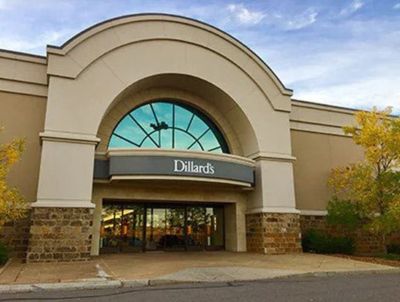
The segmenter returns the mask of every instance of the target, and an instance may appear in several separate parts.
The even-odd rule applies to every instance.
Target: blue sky
[[[225,1],[154,0],[150,1],[126,0],[0,0],[0,48],[45,55],[45,44],[60,45],[75,34],[91,25],[109,18],[132,13],[153,12],[170,13],[195,18],[218,27],[236,37],[256,52],[271,67],[286,86],[294,90],[294,98],[342,106],[368,109],[374,106],[382,107],[393,106],[396,113],[400,113],[400,0],[303,0]]]

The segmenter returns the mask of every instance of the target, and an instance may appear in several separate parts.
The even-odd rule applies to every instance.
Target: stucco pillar
[[[246,251],[245,228],[245,215],[246,205],[244,201],[240,200],[239,202],[226,204],[224,207],[225,227],[225,249],[228,251],[238,252],[242,252]]]
[[[27,258],[27,262],[48,261],[76,261],[89,259],[92,235],[93,211],[94,205],[91,201],[93,176],[94,151],[96,140],[83,137],[50,134],[45,134],[41,136],[43,141],[37,200],[32,206],[31,224]]]
[[[99,244],[100,240],[100,232],[102,216],[102,212],[103,202],[102,198],[99,198],[99,196],[95,196],[97,197],[93,200],[95,203],[95,207],[93,217],[93,224],[92,228],[93,234],[91,246],[91,256],[98,256],[100,253],[100,248]]]
[[[255,190],[250,195],[248,207],[246,215],[246,229],[247,251],[252,252],[257,252],[269,254],[276,254],[296,252],[301,252],[301,242],[300,219],[299,211],[295,207],[295,199],[292,161],[294,158],[289,155],[268,154],[270,155],[259,155],[255,156],[256,164],[256,183]]]

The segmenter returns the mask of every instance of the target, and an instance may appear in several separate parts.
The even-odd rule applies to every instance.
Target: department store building
[[[9,224],[3,228],[2,238],[30,261],[84,260],[102,253],[169,251],[221,250],[273,254],[301,252],[301,225],[326,214],[326,206],[330,196],[326,183],[330,169],[362,159],[362,152],[342,131],[341,127],[353,123],[354,110],[291,99],[293,92],[282,84],[278,77],[253,51],[225,32],[195,20],[170,15],[144,14],[122,17],[102,22],[78,34],[60,46],[48,46],[46,57],[4,50],[0,51],[0,124],[6,128],[0,139],[5,142],[15,137],[25,137],[27,150],[10,175],[10,183],[20,189],[32,207],[26,219]]]

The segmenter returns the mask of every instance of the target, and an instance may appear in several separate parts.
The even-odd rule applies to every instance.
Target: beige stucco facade
[[[349,137],[343,135],[341,127],[353,123],[353,110],[291,100],[292,91],[286,88],[264,62],[245,46],[224,32],[194,20],[174,16],[158,15],[139,15],[119,18],[99,24],[77,35],[60,47],[48,46],[46,58],[0,50],[0,124],[7,129],[1,136],[2,142],[14,137],[26,137],[27,149],[22,160],[12,172],[8,181],[20,189],[35,209],[84,209],[91,215],[90,230],[81,230],[91,238],[80,242],[90,241],[90,255],[99,255],[100,218],[103,200],[175,202],[211,202],[225,205],[225,249],[235,251],[247,251],[250,245],[247,238],[252,231],[246,228],[246,217],[251,220],[254,215],[295,215],[311,213],[323,214],[330,195],[326,185],[327,176],[331,168],[361,159],[362,154]],[[220,130],[231,152],[216,158],[205,152],[190,153],[191,157],[229,162],[241,162],[255,170],[255,183],[249,186],[224,180],[183,177],[154,177],[126,176],[98,182],[93,179],[95,158],[107,157],[109,140],[113,130],[122,117],[138,106],[157,99],[170,99],[196,108],[209,118]],[[31,231],[31,253],[41,248],[34,245],[42,229],[33,227]],[[169,150],[139,150],[161,155]],[[175,150],[171,156],[187,156],[184,151]],[[136,154],[128,150],[129,156]],[[265,247],[261,251],[271,250]]]

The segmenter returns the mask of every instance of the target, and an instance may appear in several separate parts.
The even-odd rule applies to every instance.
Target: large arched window
[[[143,105],[133,110],[124,116],[114,129],[109,142],[109,148],[159,148],[204,151],[222,153],[228,153],[228,147],[222,135],[215,125],[203,114],[194,108],[184,104],[170,101],[155,101]]]

